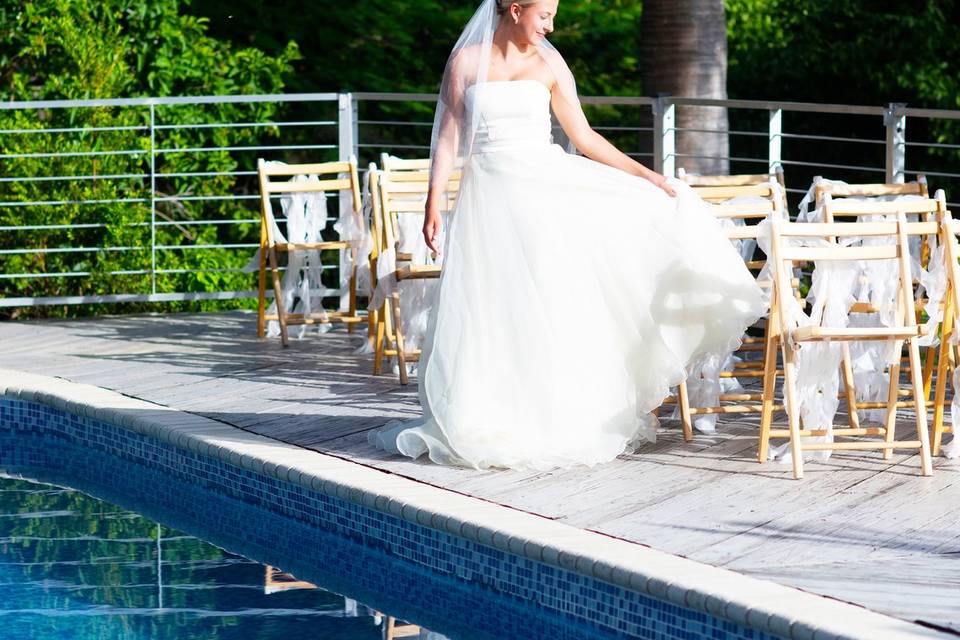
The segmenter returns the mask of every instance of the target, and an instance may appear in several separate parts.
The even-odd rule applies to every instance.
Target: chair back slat
[[[776,210],[775,204],[771,201],[766,202],[745,204],[712,204],[711,211],[715,217],[729,219],[763,219],[767,217]]]
[[[937,199],[926,199],[891,201],[871,201],[847,199],[834,199],[830,195],[825,201],[825,221],[829,222],[833,218],[838,216],[867,215],[885,215],[901,213],[912,214],[936,213],[941,209]]]
[[[857,246],[845,247],[836,245],[827,247],[783,247],[778,255],[778,259],[792,262],[811,261],[848,261],[871,260],[883,260],[896,259],[900,257],[898,245],[864,246]]]
[[[296,182],[288,181],[267,183],[267,191],[272,194],[285,193],[301,193],[322,192],[346,190],[352,189],[353,183],[349,178],[343,179],[322,180],[303,182]]]
[[[682,168],[678,168],[676,177],[689,185],[695,187],[735,187],[748,186],[766,183],[773,180],[779,183],[781,187],[785,186],[783,167],[778,164],[774,170],[767,174],[706,175],[701,175],[687,172]]]
[[[386,153],[381,153],[381,167],[383,171],[404,171],[429,170],[429,159],[424,158],[412,159],[404,159],[391,156]]]
[[[831,223],[786,223],[781,226],[780,234],[789,237],[856,237],[879,236],[891,236],[896,234],[898,230],[898,222],[833,222]],[[938,226],[937,222],[907,222],[903,224],[906,235],[931,235],[937,233]]]
[[[825,195],[829,194],[834,197],[874,197],[898,195],[917,195],[925,198],[929,197],[929,189],[925,175],[918,174],[917,179],[911,182],[897,183],[872,183],[846,184],[823,180],[820,176],[814,177],[816,203],[820,203]]]
[[[284,176],[307,175],[311,174],[319,176],[326,174],[334,174],[347,173],[356,167],[355,161],[338,161],[336,162],[297,164],[268,164],[264,161],[263,174],[267,176]]]
[[[752,197],[773,198],[773,187],[768,183],[738,186],[711,186],[695,187],[694,189],[701,198],[708,201],[715,202],[728,200],[739,197]]]

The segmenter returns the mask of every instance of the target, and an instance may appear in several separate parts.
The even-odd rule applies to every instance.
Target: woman
[[[435,252],[442,224],[438,206],[448,179],[462,159],[463,175],[457,205],[449,221],[442,275],[419,371],[420,420],[389,425],[369,437],[377,446],[415,458],[427,453],[435,463],[542,470],[605,462],[656,436],[656,420],[650,413],[685,375],[685,367],[699,358],[736,347],[744,331],[764,310],[759,288],[704,203],[687,186],[649,170],[625,155],[590,128],[578,101],[573,78],[559,53],[546,40],[557,12],[558,0],[486,0],[465,28],[447,63],[435,120],[431,157],[431,184],[423,232],[426,242]],[[569,154],[550,142],[551,108],[567,136],[585,157]]]

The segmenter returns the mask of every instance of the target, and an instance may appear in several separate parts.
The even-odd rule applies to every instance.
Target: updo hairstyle
[[[505,14],[511,4],[515,3],[521,6],[525,6],[534,4],[539,0],[496,0],[496,7],[497,15],[501,16]]]

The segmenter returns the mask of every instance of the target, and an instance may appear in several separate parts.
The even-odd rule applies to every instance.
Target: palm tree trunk
[[[648,95],[668,94],[676,97],[726,98],[727,46],[724,0],[644,0],[641,22],[641,73],[644,91]],[[701,174],[729,174],[728,118],[726,109],[717,107],[678,107],[676,113],[677,128],[717,131],[722,133],[678,131],[676,136],[677,166]]]

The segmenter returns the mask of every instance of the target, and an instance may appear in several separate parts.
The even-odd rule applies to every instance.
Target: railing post
[[[156,155],[155,130],[155,105],[150,104],[149,110],[150,122],[149,128],[150,142],[150,197],[151,219],[150,229],[151,237],[151,294],[157,294],[157,283],[156,272],[157,268],[156,251],[156,173],[155,169]]]
[[[884,116],[884,124],[886,128],[886,183],[905,183],[905,153],[906,139],[905,132],[906,126],[905,103],[889,103]]]
[[[358,142],[357,105],[351,93],[347,93],[338,95],[338,107],[339,161],[347,161],[352,154],[355,158],[358,154]]]
[[[357,104],[350,92],[338,95],[338,160],[345,161],[352,159],[358,161],[358,129]],[[349,271],[351,267],[347,250],[341,250],[339,264],[339,281],[340,285],[339,298],[339,310],[344,311],[349,310]],[[339,220],[346,220],[352,213],[352,195],[341,190],[339,197]]]
[[[768,171],[772,174],[778,166],[782,165],[782,109],[770,109],[769,114],[768,141]]]
[[[668,177],[674,177],[676,163],[675,136],[676,132],[675,105],[671,102],[669,96],[661,95],[656,98],[653,105],[654,129],[654,169]]]

